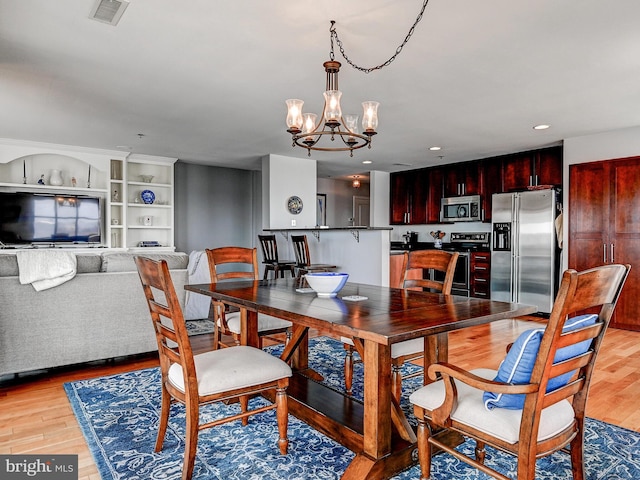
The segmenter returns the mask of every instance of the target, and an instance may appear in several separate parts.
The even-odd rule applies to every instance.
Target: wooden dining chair
[[[534,480],[537,459],[567,447],[570,454],[574,480],[582,480],[584,476],[583,448],[585,411],[590,381],[598,352],[629,270],[629,265],[610,264],[580,272],[565,270],[547,325],[523,332],[510,349],[498,370],[480,369],[466,371],[454,365],[437,363],[428,367],[429,378],[437,381],[419,389],[410,396],[418,423],[418,448],[422,479],[430,478],[432,447],[436,447],[496,478],[507,480],[507,477],[484,464],[485,444],[517,456],[517,480]],[[442,441],[443,435],[453,432],[476,440],[475,458],[463,454]]]
[[[228,280],[259,280],[259,273],[256,248],[250,248],[230,246],[205,250],[207,257],[210,274],[211,282],[216,283]],[[237,346],[240,342],[241,328],[240,311],[232,311],[224,303],[213,300],[211,307],[214,325],[214,349],[226,346],[221,340],[222,335],[231,335],[234,339]],[[291,330],[291,322],[265,314],[258,314],[258,334],[260,341],[260,347],[262,347],[262,336],[285,333],[288,340]]]
[[[136,255],[135,260],[155,331],[158,347],[162,381],[160,419],[155,447],[156,452],[161,451],[168,426],[171,403],[176,402],[184,404],[186,409],[185,450],[182,471],[182,480],[190,480],[193,474],[199,431],[235,420],[241,420],[244,426],[248,421],[248,416],[275,408],[279,434],[278,445],[281,454],[286,454],[288,449],[287,427],[288,423],[288,405],[286,392],[291,374],[291,368],[280,359],[255,347],[243,346],[206,352],[193,355],[182,311],[174,287],[166,260],[156,261]],[[229,400],[239,398],[240,412],[228,417],[200,424],[199,411],[201,405]],[[275,389],[275,404],[248,410],[249,395]]]
[[[300,279],[302,275],[310,272],[329,271],[336,269],[337,265],[325,264],[312,264],[306,235],[292,235],[291,237],[296,259],[295,270],[296,268],[296,278]]]
[[[263,263],[265,268],[263,278],[267,279],[270,271],[274,271],[274,278],[284,278],[285,272],[289,271],[292,277],[296,276],[294,272],[296,262],[292,260],[280,260],[278,254],[277,243],[275,235],[258,235],[259,241],[261,246],[263,257]]]
[[[454,275],[459,253],[433,249],[404,252],[402,266],[402,282],[401,287],[406,289],[430,291],[447,295],[451,293]],[[392,374],[392,390],[395,398],[400,401],[402,386],[402,378],[401,367],[405,362],[423,357],[424,353],[424,338],[418,338],[396,343],[391,346]],[[353,381],[354,349],[358,351],[361,360],[364,353],[361,340],[341,337],[346,351],[344,363],[345,388],[348,394],[351,394]],[[430,275],[430,271],[442,272],[445,276],[442,281],[436,280]],[[406,377],[410,377],[424,374],[419,371]]]

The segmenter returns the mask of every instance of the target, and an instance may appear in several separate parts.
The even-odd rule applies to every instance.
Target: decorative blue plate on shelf
[[[142,200],[145,204],[153,204],[155,200],[155,194],[150,190],[143,190],[140,195],[140,196]]]

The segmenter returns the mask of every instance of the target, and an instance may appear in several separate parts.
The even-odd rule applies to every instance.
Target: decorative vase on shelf
[[[53,186],[60,186],[64,184],[63,179],[60,170],[54,169],[53,168],[50,172],[49,184]]]

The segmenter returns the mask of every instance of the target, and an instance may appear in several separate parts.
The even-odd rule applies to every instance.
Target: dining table
[[[424,338],[425,352],[424,365],[448,361],[448,332],[503,319],[508,319],[535,313],[536,306],[373,285],[347,282],[335,297],[321,297],[307,288],[301,288],[301,281],[294,278],[279,278],[270,280],[238,281],[185,285],[186,290],[208,296],[240,311],[242,333],[240,342],[245,345],[260,346],[256,319],[259,313],[286,319],[292,323],[291,335],[280,357],[291,365],[293,373],[287,393],[290,413],[354,452],[355,456],[343,473],[341,479],[382,479],[389,478],[417,462],[417,443],[415,431],[392,393],[392,375],[391,346],[395,343],[418,338]],[[362,400],[322,384],[320,375],[309,363],[309,330],[322,335],[351,338],[361,354],[364,368],[364,395]],[[424,368],[424,383],[430,381]],[[344,362],[343,356],[334,361]]]

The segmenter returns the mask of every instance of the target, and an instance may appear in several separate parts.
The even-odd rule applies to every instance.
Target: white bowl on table
[[[348,279],[349,275],[348,273],[333,272],[312,272],[304,275],[305,278],[310,287],[316,292],[319,297],[335,297],[340,290],[344,286]]]

